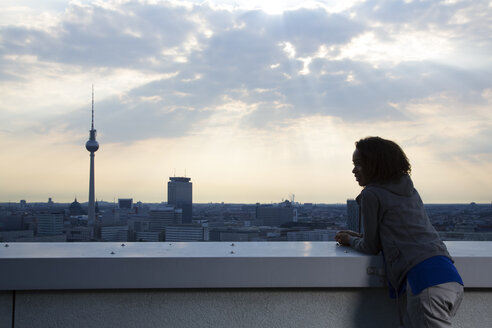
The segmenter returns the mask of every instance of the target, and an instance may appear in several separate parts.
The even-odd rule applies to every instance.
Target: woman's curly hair
[[[392,141],[377,137],[367,137],[360,140],[355,143],[356,147],[361,157],[361,162],[365,175],[371,183],[372,182],[387,183],[396,181],[403,176],[411,173],[411,166],[407,157],[399,145]]]

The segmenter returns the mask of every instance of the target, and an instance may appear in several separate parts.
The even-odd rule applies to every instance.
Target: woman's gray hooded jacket
[[[422,201],[409,176],[405,175],[397,183],[383,184],[368,184],[357,198],[360,210],[364,232],[362,238],[350,236],[350,246],[357,250],[369,254],[377,254],[383,250],[386,267],[386,275],[393,288],[398,289],[405,280],[407,272],[414,266],[424,260],[431,257],[441,255],[451,258],[444,244],[440,239],[438,234],[430,222],[423,205]]]

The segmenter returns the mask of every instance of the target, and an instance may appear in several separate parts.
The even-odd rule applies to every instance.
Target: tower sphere
[[[89,152],[93,152],[97,151],[99,147],[99,143],[95,140],[88,140],[86,143],[86,148]]]

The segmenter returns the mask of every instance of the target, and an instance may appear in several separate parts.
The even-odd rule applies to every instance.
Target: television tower
[[[95,205],[95,189],[94,166],[94,153],[98,150],[99,146],[98,142],[96,140],[96,131],[94,128],[94,88],[92,84],[92,120],[89,140],[86,143],[86,148],[90,153],[90,170],[89,193],[88,220],[90,223],[92,219],[93,224],[96,224]]]

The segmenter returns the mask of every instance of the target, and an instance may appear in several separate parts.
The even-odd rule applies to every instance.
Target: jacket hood
[[[392,183],[380,184],[374,183],[376,184],[370,184],[387,190],[397,195],[402,196],[406,196],[408,197],[413,195],[415,189],[412,181],[409,175],[403,175],[399,180]]]

